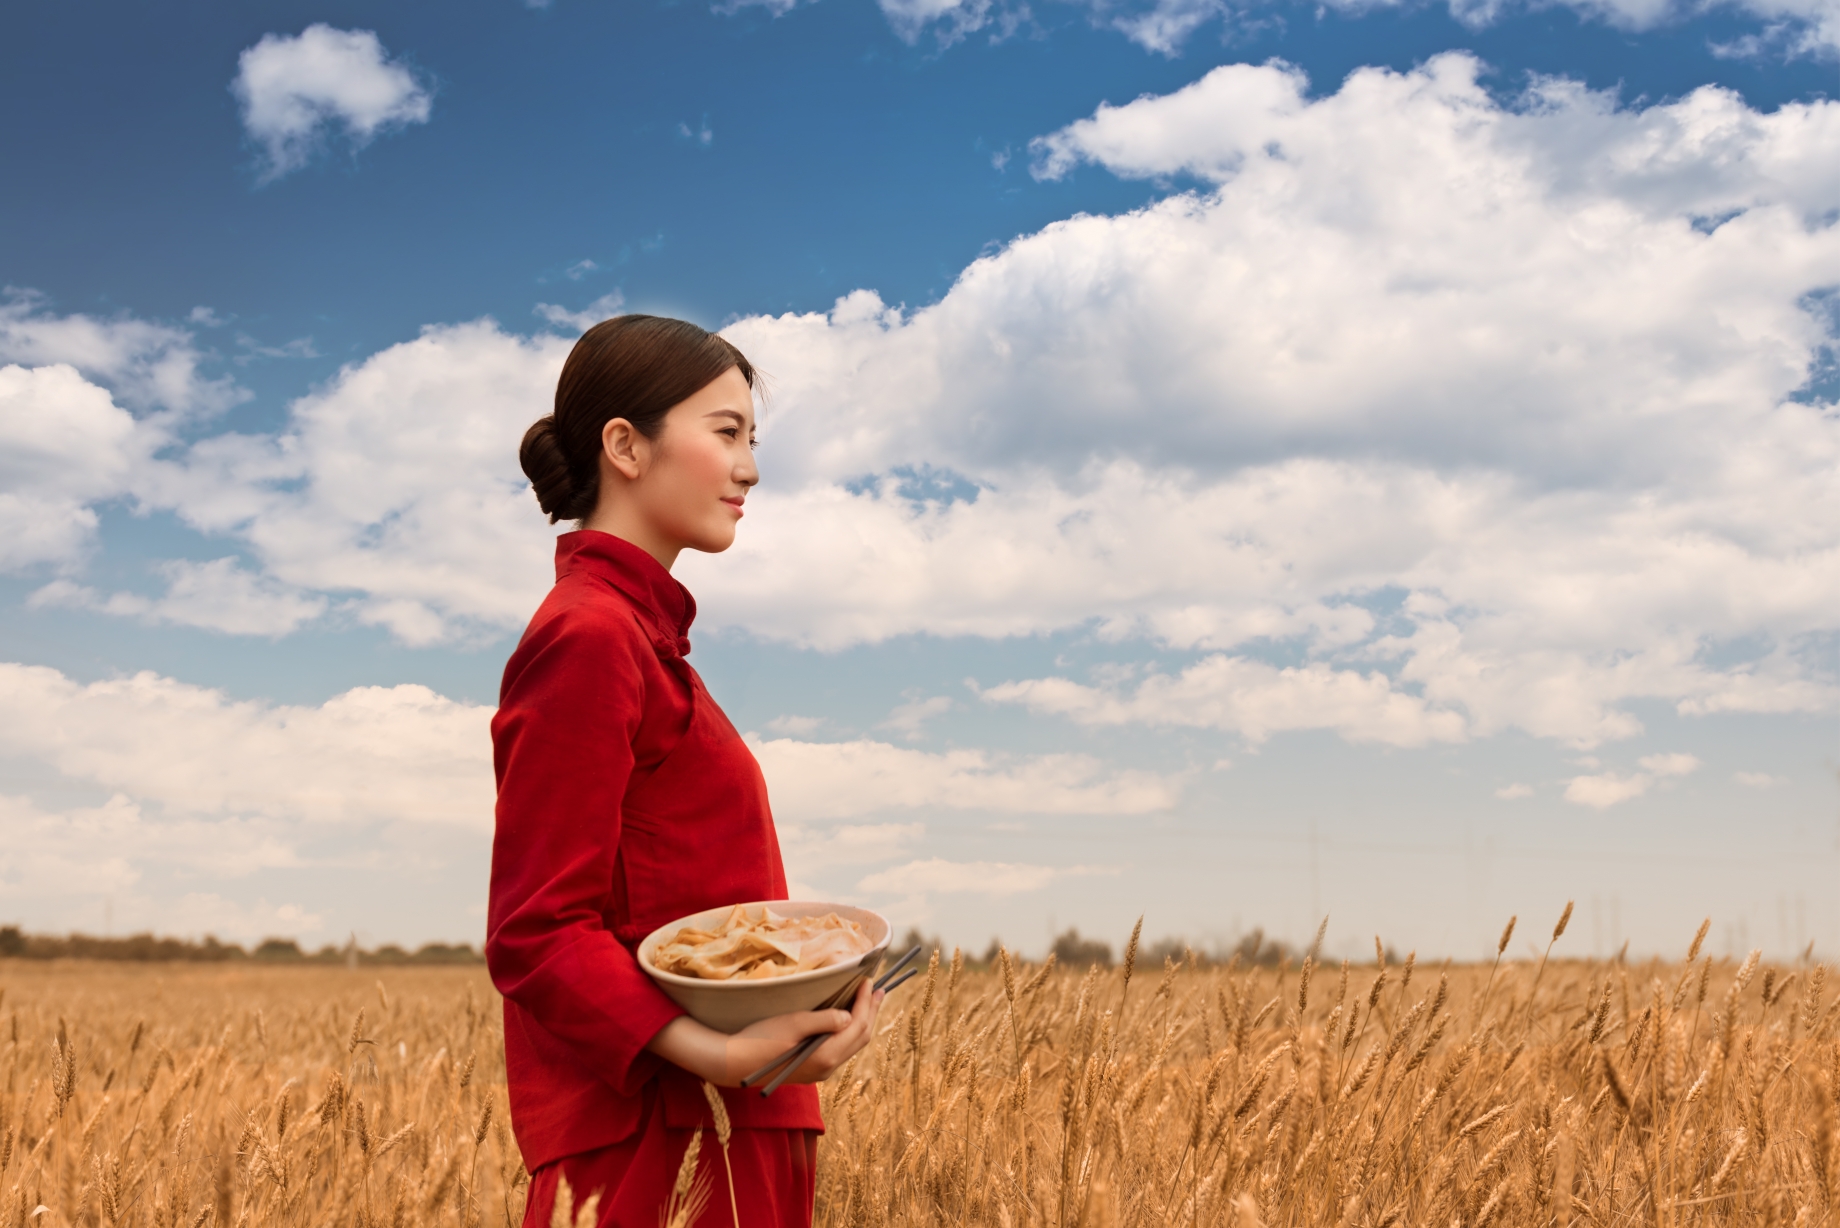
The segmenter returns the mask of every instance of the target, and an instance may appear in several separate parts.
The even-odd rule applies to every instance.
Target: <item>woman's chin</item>
[[[689,547],[700,552],[715,554],[725,552],[734,542],[737,536],[734,526],[725,526],[725,531],[714,531],[700,535],[689,543]]]

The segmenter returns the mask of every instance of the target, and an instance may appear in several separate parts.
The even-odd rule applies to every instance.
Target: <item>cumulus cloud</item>
[[[1598,809],[1602,809],[1643,795],[1654,782],[1652,777],[1639,773],[1623,776],[1612,773],[1594,775],[1581,775],[1568,782],[1564,795],[1566,801]]]
[[[1564,793],[1565,800],[1598,809],[1603,809],[1644,795],[1658,782],[1691,774],[1701,766],[1701,761],[1691,754],[1674,753],[1646,756],[1638,760],[1643,771],[1627,774],[1607,773],[1577,776],[1570,780]]]
[[[1643,769],[1657,777],[1675,777],[1689,775],[1702,766],[1701,761],[1694,755],[1682,753],[1672,753],[1644,756],[1638,762]]]
[[[239,536],[268,573],[288,590],[352,594],[350,612],[361,622],[387,627],[404,642],[421,645],[455,639],[482,625],[495,632],[523,623],[553,579],[549,529],[538,512],[516,459],[516,442],[530,422],[548,410],[556,376],[572,342],[550,335],[519,337],[484,322],[435,328],[340,371],[327,387],[293,404],[290,429],[278,437],[222,435],[199,443],[178,460],[151,469],[138,486],[143,501],[172,509],[201,532]]]
[[[981,692],[986,700],[1021,704],[1033,711],[1064,716],[1087,725],[1143,724],[1203,727],[1232,732],[1257,745],[1279,731],[1331,728],[1350,741],[1417,747],[1434,741],[1453,742],[1466,738],[1466,722],[1460,713],[1430,707],[1422,697],[1402,692],[1384,675],[1316,664],[1282,669],[1240,657],[1213,654],[1175,676],[1156,674],[1129,689],[1086,686],[1060,677],[1005,683]]]
[[[922,736],[926,723],[952,710],[955,704],[949,696],[933,696],[922,698],[914,698],[896,707],[878,727],[897,731],[910,740],[916,740]]]
[[[167,582],[166,592],[158,597],[122,592],[104,596],[93,589],[67,580],[56,580],[33,593],[28,602],[33,607],[62,607],[88,609],[159,623],[199,627],[232,634],[280,637],[323,615],[328,604],[324,598],[288,589],[267,577],[244,568],[235,558],[223,558],[202,563],[175,559],[156,566]]]
[[[913,634],[1015,637],[1079,629],[1193,655],[1153,679],[999,678],[998,696],[1093,723],[1127,720],[1230,729],[1251,740],[1302,727],[1405,746],[1518,729],[1583,747],[1640,732],[1630,700],[1664,700],[1685,714],[1830,710],[1839,698],[1827,649],[1840,599],[1840,419],[1806,389],[1834,351],[1832,286],[1840,284],[1840,103],[1814,102],[1761,113],[1716,88],[1641,108],[1555,80],[1506,106],[1478,86],[1476,61],[1447,55],[1409,73],[1364,69],[1321,97],[1284,65],[1222,67],[1174,94],[1101,109],[1034,144],[1037,173],[1147,175],[1196,185],[1129,214],[1057,222],[972,264],[939,302],[910,312],[858,290],[826,312],[742,319],[725,332],[776,379],[747,528],[727,556],[681,562],[709,626],[828,649]],[[296,405],[278,436],[211,435],[136,472],[134,496],[236,544],[285,593],[319,595],[415,644],[497,635],[520,626],[549,583],[548,532],[515,465],[515,439],[547,405],[568,341],[478,322],[441,326],[353,365]]]
[[[615,290],[594,300],[579,310],[571,310],[555,304],[538,303],[533,312],[554,327],[576,333],[584,332],[594,325],[621,313],[625,301],[622,291]],[[574,280],[577,276],[572,268],[567,274]],[[585,261],[581,263],[593,269],[592,262]]]
[[[188,330],[130,317],[103,319],[80,313],[57,315],[39,294],[10,287],[0,297],[0,453],[0,572],[49,564],[66,570],[78,564],[93,542],[99,504],[130,496],[155,455],[174,441],[178,427],[194,425],[248,397],[230,378],[205,375],[209,359]]]
[[[202,373],[209,357],[197,347],[194,335],[186,329],[127,316],[105,319],[82,313],[57,314],[40,294],[10,286],[0,297],[0,361],[33,368],[62,364],[110,390],[120,404],[139,415],[160,412],[166,418],[204,416],[236,405],[251,395],[226,376],[209,377]]]
[[[321,919],[295,903],[229,898],[221,893],[264,872],[298,871],[323,862],[336,834],[360,825],[375,834],[399,824],[422,827],[424,841],[482,843],[491,821],[493,791],[486,709],[455,703],[417,686],[357,688],[315,706],[247,702],[149,673],[84,685],[45,667],[0,663],[0,755],[18,789],[31,781],[35,794],[0,796],[0,895],[52,923],[94,929],[97,914],[83,901],[110,900],[116,919],[127,927],[248,939],[316,931]],[[340,858],[349,865],[370,855],[348,847]],[[107,798],[95,806],[81,802],[86,792]]]
[[[1156,0],[1143,4],[1116,4],[1106,0],[1094,0],[1093,7],[1095,17],[1110,24],[1147,51],[1174,57],[1191,35],[1203,25],[1232,14],[1232,7],[1224,0]]]
[[[240,877],[262,869],[298,866],[299,858],[279,824],[259,819],[220,819],[191,816],[149,816],[139,803],[118,792],[99,805],[48,809],[28,797],[0,796],[0,815],[4,818],[10,838],[0,850],[0,879],[19,892],[39,888],[47,893],[74,890],[101,895],[135,890],[149,862],[183,866],[187,872],[218,878]]]
[[[488,725],[491,709],[450,700],[418,685],[355,688],[314,707],[232,700],[220,692],[148,673],[84,684],[46,667],[0,663],[0,755],[39,763],[70,779],[122,794],[138,807],[157,807],[164,816],[240,816],[313,823],[396,822],[451,824],[483,832],[491,827],[493,790]]]
[[[28,798],[0,794],[0,820],[9,836],[0,846],[0,883],[11,906],[93,930],[97,904],[106,901],[115,918],[125,927],[182,935],[213,935],[246,942],[274,935],[303,935],[321,930],[323,918],[295,904],[236,903],[213,891],[177,890],[150,881],[150,872],[182,882],[204,878],[218,884],[268,869],[292,869],[301,864],[289,840],[274,822],[243,819],[149,818],[134,801],[119,793],[97,806],[47,810]]]
[[[411,842],[481,837],[491,829],[494,799],[488,707],[454,701],[421,686],[357,687],[315,706],[252,702],[150,673],[84,684],[46,667],[0,663],[0,760],[23,768],[18,778],[56,782],[43,797],[0,795],[0,820],[9,836],[0,852],[0,881],[10,896],[50,906],[71,882],[84,882],[83,893],[123,899],[124,919],[177,899],[148,884],[150,873],[228,880],[314,862],[308,846],[354,827],[420,827]],[[909,858],[927,829],[914,812],[959,811],[1038,814],[1127,815],[1167,809],[1177,800],[1174,783],[1146,773],[1109,771],[1081,756],[1001,757],[971,750],[932,754],[876,742],[818,743],[754,738],[795,877]],[[277,930],[274,908],[219,900],[228,918],[181,923],[162,913],[161,927],[227,933],[306,931],[318,923],[303,912],[293,930]],[[1028,867],[984,867],[976,891],[1010,891]],[[947,890],[936,866],[913,876],[914,890]],[[55,804],[85,788],[108,798],[98,805]]]
[[[1496,789],[1493,793],[1495,797],[1502,800],[1518,800],[1533,796],[1534,790],[1530,785],[1523,783],[1514,783]]]
[[[432,87],[401,59],[390,59],[374,31],[337,29],[317,22],[296,36],[268,34],[240,54],[238,73],[231,87],[239,102],[245,131],[261,152],[261,177],[266,183],[303,167],[334,130],[340,130],[355,150],[382,133],[430,119]]]
[[[890,811],[933,808],[1037,814],[1134,815],[1169,809],[1178,799],[1175,783],[1154,774],[1134,771],[1110,772],[1089,756],[1060,754],[1006,759],[971,749],[927,752],[875,741],[807,742],[787,738],[765,739],[750,734],[749,741],[769,782],[776,815],[795,822],[847,819]]]
[[[767,728],[773,732],[794,735],[806,735],[819,731],[828,721],[822,717],[793,715],[788,714],[773,718],[767,722]]]
[[[107,391],[83,379],[71,366],[59,365],[30,368],[14,365],[0,366],[0,571],[18,570],[36,564],[73,562],[89,543],[99,522],[92,505],[120,493],[130,469],[146,448],[132,416],[115,404]]]
[[[1733,780],[1747,787],[1762,790],[1776,787],[1788,783],[1786,778],[1767,773],[1747,771],[1740,771],[1733,774]]]
[[[801,879],[833,867],[887,862],[905,853],[924,836],[926,827],[920,823],[826,824],[822,825],[778,822],[778,833],[790,878]]]
[[[1840,45],[1840,8],[1830,0],[1725,0],[1716,4],[1700,4],[1682,0],[1561,0],[1568,7],[1585,19],[1599,21],[1624,30],[1646,30],[1699,16],[1708,9],[1722,9],[1762,23],[1759,32],[1739,37],[1734,51],[1755,54],[1766,49],[1776,53],[1831,55]],[[1475,29],[1542,7],[1530,0],[1446,0],[1452,16]],[[1396,6],[1403,0],[1336,0],[1336,7],[1353,12]]]
[[[1104,873],[1090,866],[1056,867],[1043,865],[991,862],[956,862],[938,858],[913,861],[874,873],[861,880],[857,890],[873,895],[922,895],[960,893],[1002,896],[1038,891],[1058,877]]]
[[[1840,197],[1829,151],[1840,136],[1840,110],[1825,102],[1760,114],[1718,89],[1642,110],[1554,81],[1518,107],[1502,107],[1477,86],[1475,61],[1451,55],[1410,74],[1366,69],[1315,101],[1284,66],[1222,68],[1177,94],[1106,109],[1037,143],[1039,173],[1058,176],[1088,162],[1125,175],[1193,175],[1214,183],[1120,218],[1081,218],[1049,227],[972,266],[938,305],[907,314],[857,293],[826,315],[743,320],[728,332],[783,381],[764,454],[794,457],[793,491],[765,504],[743,552],[697,577],[712,596],[747,593],[753,626],[791,626],[792,587],[824,578],[827,603],[793,633],[822,644],[930,627],[948,633],[1019,634],[1096,619],[1103,631],[1202,649],[1287,639],[1336,667],[1382,661],[1396,691],[1457,714],[1474,734],[1512,726],[1582,744],[1636,733],[1625,699],[1664,696],[1687,712],[1817,710],[1835,701],[1821,661],[1809,660],[1839,563],[1828,505],[1840,438],[1823,407],[1795,396],[1831,343],[1823,315],[1808,308],[1840,274],[1840,243],[1826,218]],[[977,481],[976,498],[942,503],[825,476],[882,471],[920,456]],[[1709,649],[1749,637],[1769,646],[1738,664],[1712,667]]]

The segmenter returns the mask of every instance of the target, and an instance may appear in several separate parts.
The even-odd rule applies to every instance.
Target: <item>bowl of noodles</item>
[[[770,1016],[820,1008],[862,976],[873,975],[890,942],[893,930],[885,917],[868,910],[835,903],[787,901],[758,901],[715,908],[677,919],[653,931],[637,947],[639,964],[667,995],[697,1021],[729,1034]]]

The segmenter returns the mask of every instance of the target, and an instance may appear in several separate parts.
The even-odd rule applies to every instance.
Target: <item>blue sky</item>
[[[1672,949],[1710,912],[1716,947],[1840,945],[1834,745],[1837,542],[1831,307],[1840,272],[1836,18],[1816,0],[1550,5],[858,2],[708,5],[472,5],[38,6],[0,16],[0,155],[10,172],[0,212],[0,572],[1,918],[37,928],[478,941],[491,800],[483,731],[504,657],[545,582],[549,532],[519,482],[513,451],[580,323],[618,309],[672,312],[727,331],[773,378],[760,459],[767,485],[734,553],[681,567],[705,609],[694,657],[767,766],[795,882],[981,947],[994,933],[1032,950],[1067,924],[1117,940],[1143,911],[1148,932],[1220,941],[1254,925],[1299,940],[1329,911],[1331,946],[1474,955],[1513,911],[1540,918],[1579,898],[1578,947]]]

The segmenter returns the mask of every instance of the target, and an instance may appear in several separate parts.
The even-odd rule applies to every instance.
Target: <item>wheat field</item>
[[[1837,1225],[1840,1001],[1828,1002],[1825,965],[1773,966],[1701,956],[1699,940],[1679,963],[1584,962],[1537,957],[1450,968],[1314,960],[1265,968],[1171,960],[1159,967],[1068,970],[999,958],[989,969],[940,958],[886,1004],[877,1043],[825,1085],[818,1223],[841,1225],[1464,1225]],[[6,1044],[0,1111],[0,1225],[500,1225],[520,1223],[527,1179],[507,1127],[497,999],[478,968],[332,969],[7,961],[0,964],[0,1037]],[[713,1187],[704,1224],[730,1222],[714,1131],[701,1141],[699,1182]]]

